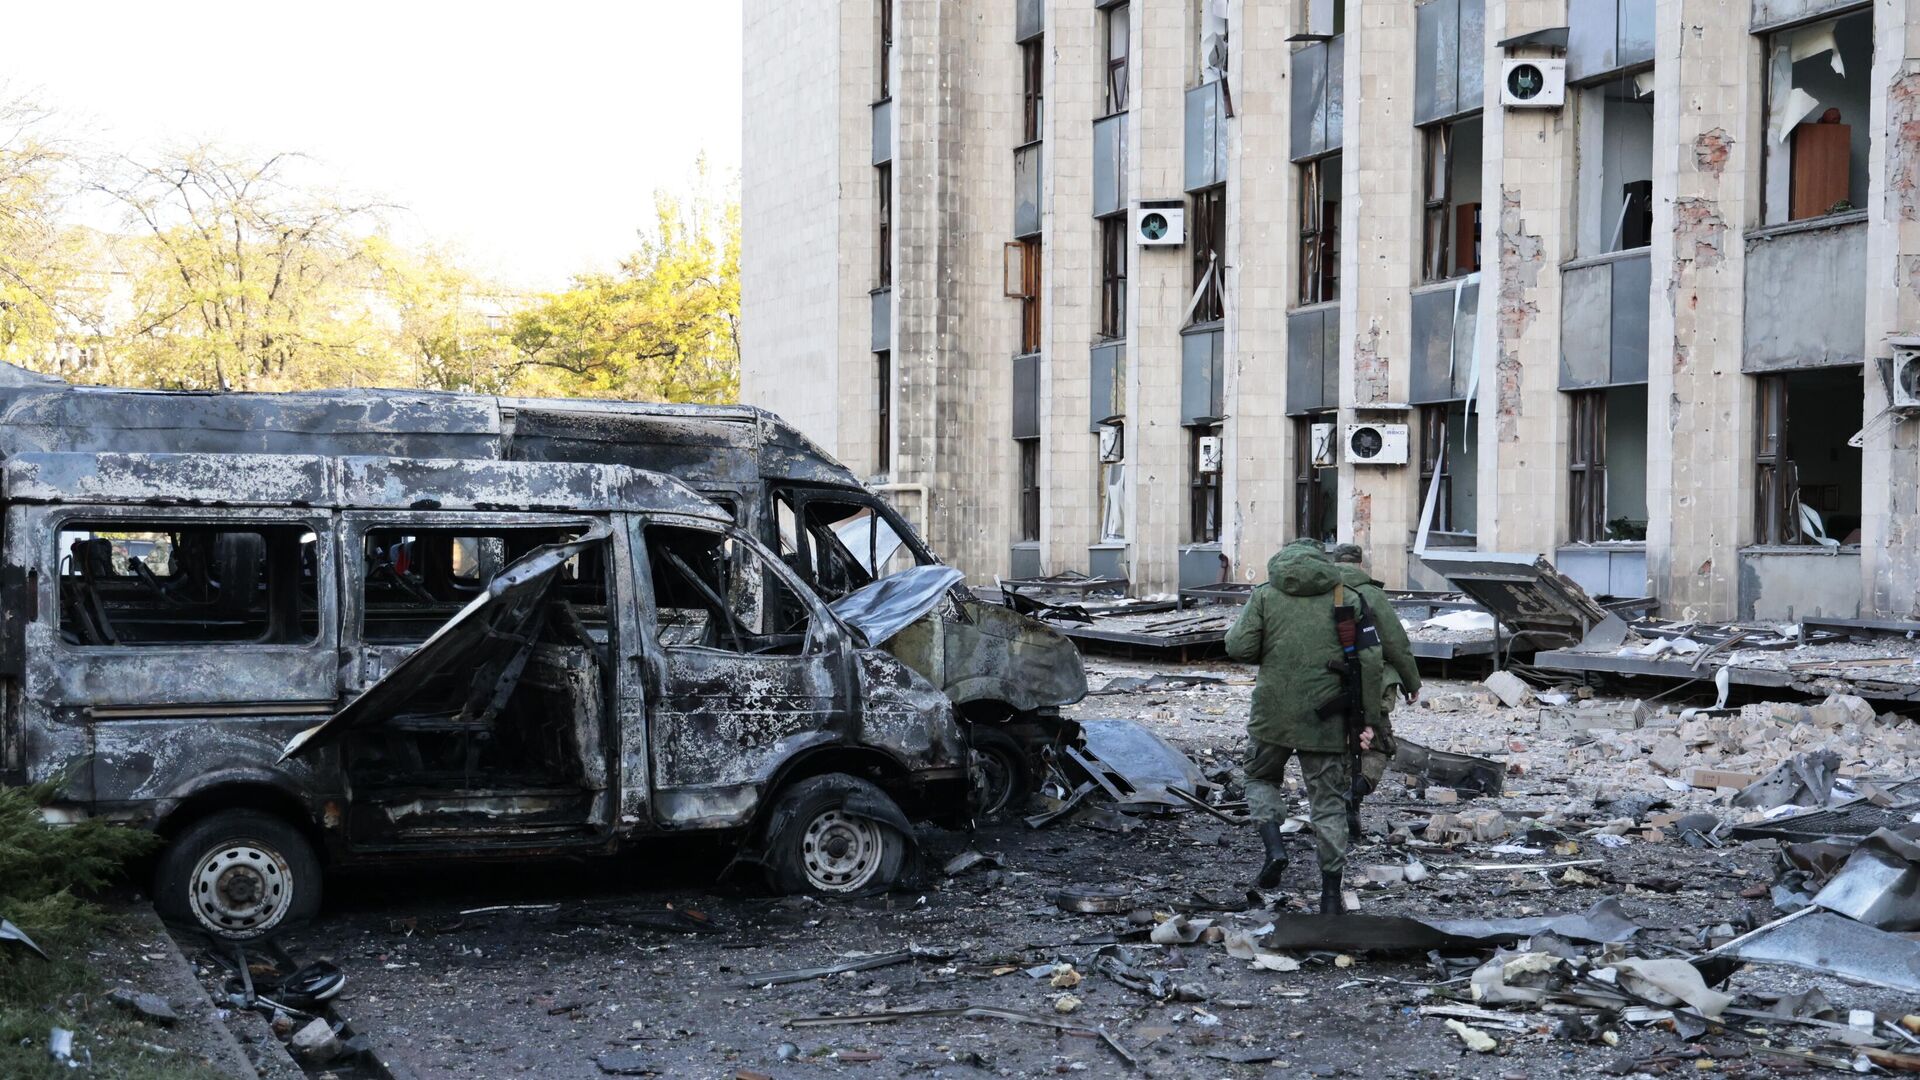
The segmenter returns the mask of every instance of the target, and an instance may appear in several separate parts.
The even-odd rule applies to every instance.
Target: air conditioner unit
[[[1920,410],[1920,341],[1912,345],[1896,345],[1893,351],[1891,402],[1892,408],[1904,410]]]
[[[1565,58],[1546,59],[1504,59],[1501,89],[1501,104],[1509,109],[1559,108],[1565,104]]]
[[[1315,423],[1310,428],[1312,465],[1316,468],[1329,468],[1337,466],[1338,460],[1336,437],[1336,426],[1331,423]]]
[[[1354,464],[1379,465],[1405,465],[1409,460],[1409,427],[1405,424],[1356,423],[1347,425],[1345,443],[1349,458]]]
[[[1201,474],[1215,474],[1220,472],[1222,467],[1222,440],[1220,436],[1204,436],[1198,439],[1197,454],[1198,459],[1197,466]]]
[[[1099,459],[1102,464],[1120,463],[1124,461],[1124,441],[1123,428],[1117,424],[1101,424],[1098,431]]]
[[[1141,200],[1133,209],[1132,218],[1133,231],[1140,246],[1179,246],[1185,243],[1184,225],[1185,201],[1180,199]]]

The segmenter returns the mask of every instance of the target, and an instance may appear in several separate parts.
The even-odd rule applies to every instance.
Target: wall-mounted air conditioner
[[[1910,344],[1896,343],[1893,349],[1891,404],[1893,408],[1904,410],[1920,410],[1920,339]]]
[[[1100,424],[1098,433],[1099,461],[1105,465],[1124,462],[1124,436],[1122,426],[1117,424]]]
[[[1315,423],[1310,428],[1312,466],[1316,468],[1330,468],[1338,465],[1338,457],[1336,434],[1336,425],[1329,423]]]
[[[1220,473],[1222,466],[1222,440],[1220,436],[1204,436],[1198,439],[1197,454],[1197,465],[1199,473],[1208,474]]]
[[[1133,232],[1140,246],[1177,246],[1185,243],[1184,226],[1185,202],[1181,199],[1141,200],[1134,208],[1132,214]]]
[[[1409,427],[1405,424],[1354,423],[1346,426],[1345,447],[1350,461],[1357,465],[1405,465],[1409,457]]]
[[[1503,74],[1501,86],[1501,104],[1509,109],[1539,109],[1558,108],[1564,106],[1566,83],[1564,58],[1546,59],[1507,59],[1503,61]]]

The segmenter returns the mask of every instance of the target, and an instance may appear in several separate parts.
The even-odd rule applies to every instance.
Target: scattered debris
[[[107,999],[113,1004],[137,1015],[143,1019],[170,1026],[179,1020],[179,1015],[165,998],[154,994],[136,991],[124,987],[111,990]]]
[[[5,943],[29,951],[43,960],[49,959],[46,953],[23,931],[14,924],[4,919],[0,919],[0,943]]]
[[[1827,804],[1831,796],[1840,763],[1840,756],[1832,751],[1823,750],[1799,754],[1778,766],[1765,776],[1749,785],[1733,797],[1733,806],[1764,810],[1786,805],[1805,806],[1822,806]]]
[[[1530,687],[1510,671],[1500,670],[1489,675],[1482,683],[1502,704],[1509,708],[1520,708],[1534,703],[1534,696]]]
[[[1815,907],[1809,907],[1759,928],[1704,955],[1722,955],[1753,963],[1772,963],[1838,976],[1908,993],[1920,993],[1920,943]]]
[[[1458,1020],[1449,1019],[1444,1022],[1446,1027],[1457,1035],[1469,1050],[1479,1053],[1491,1053],[1499,1047],[1496,1039]]]
[[[946,877],[954,877],[970,869],[983,866],[1002,868],[1006,865],[1003,857],[997,854],[985,853],[975,850],[968,850],[949,860],[942,868]]]
[[[1504,765],[1484,758],[1431,749],[1398,734],[1395,738],[1395,754],[1392,764],[1393,769],[1421,780],[1421,788],[1437,784],[1450,787],[1457,792],[1496,797],[1503,789],[1507,770]]]
[[[866,971],[905,963],[915,960],[947,961],[955,955],[955,949],[928,949],[916,947],[908,950],[860,957],[837,964],[772,972],[749,976],[741,982],[744,987],[757,987],[762,988],[801,982],[851,972]]]
[[[1055,894],[1054,903],[1063,911],[1087,914],[1124,914],[1134,908],[1133,890],[1117,885],[1077,885],[1064,887]]]

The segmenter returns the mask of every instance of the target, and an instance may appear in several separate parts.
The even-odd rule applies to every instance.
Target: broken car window
[[[810,499],[804,503],[807,533],[812,549],[812,565],[805,570],[823,594],[837,598],[898,571],[917,565],[920,560],[897,528],[875,507],[855,503]]]
[[[195,523],[70,521],[59,531],[59,626],[64,641],[80,646],[151,646],[231,643],[306,644],[318,635],[313,533],[305,523],[245,524],[215,527]]]
[[[755,549],[723,533],[667,526],[651,526],[646,531],[647,554],[654,593],[654,618],[660,642],[667,647],[702,647],[748,654],[797,655],[810,650],[811,612]]]
[[[580,528],[503,528],[485,532],[468,527],[370,529],[363,542],[363,640],[370,643],[411,643],[424,641],[482,592],[502,569],[537,546],[575,539]],[[604,546],[589,550],[569,562],[553,592],[570,618],[591,631],[603,632],[606,624],[606,584]]]

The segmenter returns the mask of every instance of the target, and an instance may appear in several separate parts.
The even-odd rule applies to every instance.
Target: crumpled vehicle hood
[[[878,647],[931,611],[965,577],[958,569],[930,563],[910,568],[883,578],[832,603],[829,610],[864,637],[867,647]]]

